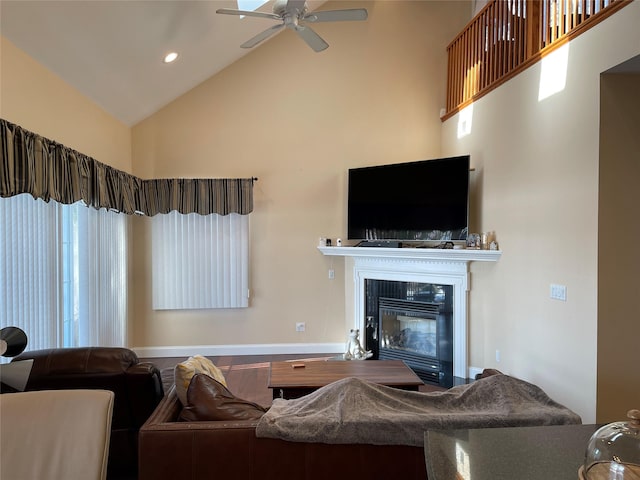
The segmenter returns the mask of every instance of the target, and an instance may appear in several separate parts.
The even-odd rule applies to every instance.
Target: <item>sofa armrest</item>
[[[141,428],[139,432],[139,480],[153,480],[175,478],[187,480],[206,478],[213,478],[209,470],[214,469],[216,477],[245,479],[253,478],[254,468],[253,455],[256,440],[255,431],[258,422],[254,420],[183,422],[178,421],[182,406],[173,386]]]
[[[160,371],[152,363],[142,362],[131,366],[125,371],[125,375],[131,406],[130,406],[133,417],[134,424],[138,429],[148,419],[162,399],[164,395]]]
[[[173,431],[186,430],[186,431],[226,429],[250,429],[254,432],[259,420],[241,420],[219,421],[203,421],[189,422],[179,421],[179,416],[182,410],[182,405],[178,397],[174,386],[172,386],[167,395],[163,398],[154,411],[149,417],[141,428],[141,432],[162,431]]]
[[[177,422],[182,407],[175,391],[175,386],[172,386],[157,406],[152,414],[147,419],[142,428],[150,428],[156,425],[171,422]]]

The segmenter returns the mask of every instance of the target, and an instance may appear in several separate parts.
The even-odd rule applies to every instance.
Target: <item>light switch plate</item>
[[[566,296],[566,285],[552,284],[550,286],[550,298],[562,301],[566,301],[567,297]]]

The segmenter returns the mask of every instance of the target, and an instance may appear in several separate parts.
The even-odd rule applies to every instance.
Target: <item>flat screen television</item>
[[[349,240],[402,241],[445,241],[466,240],[468,229],[470,156],[462,156],[350,169],[348,175],[348,236]]]

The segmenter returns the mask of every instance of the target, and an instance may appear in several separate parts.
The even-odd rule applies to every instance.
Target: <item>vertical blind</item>
[[[77,213],[77,235],[78,254],[73,263],[78,266],[78,277],[77,318],[74,319],[78,329],[73,342],[82,345],[121,346],[126,344],[127,293],[128,289],[127,278],[127,245],[128,221],[126,216],[113,212],[84,207],[80,204],[74,204],[74,209]],[[89,318],[92,321],[82,321]]]
[[[1,291],[0,318],[0,327],[17,326],[26,331],[29,339],[29,349],[48,348],[61,345],[62,333],[61,325],[58,321],[60,315],[58,291],[60,274],[58,267],[58,244],[49,240],[58,238],[59,209],[56,204],[33,199],[28,194],[0,200],[0,249],[0,287]]]
[[[239,308],[248,306],[249,276],[248,262],[249,254],[249,216],[236,214],[218,215],[180,214],[176,212],[156,215],[152,219],[152,251],[153,309],[173,309]]]
[[[41,201],[24,194],[0,200],[0,288],[2,296],[0,307],[0,326],[18,326],[27,332],[30,349],[99,345],[104,346],[122,346],[126,343],[127,286],[126,277],[128,216],[104,210],[89,208],[81,202],[70,205]]]

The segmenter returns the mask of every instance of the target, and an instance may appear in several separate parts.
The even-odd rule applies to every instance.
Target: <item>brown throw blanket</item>
[[[581,418],[570,410],[552,400],[537,386],[506,375],[494,375],[466,385],[457,386],[446,391],[425,393],[405,391],[372,383],[356,378],[348,378],[335,382],[299,399],[289,400],[276,399],[267,413],[260,419],[256,432],[256,436],[303,442],[423,446],[424,432],[428,429],[459,429],[493,427],[551,425],[560,424],[581,424]]]

